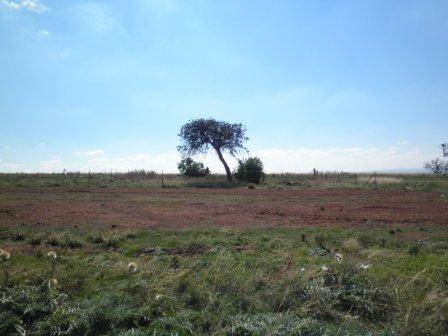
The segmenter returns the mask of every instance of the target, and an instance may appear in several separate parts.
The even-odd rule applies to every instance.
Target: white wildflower
[[[136,272],[138,268],[137,264],[135,262],[131,262],[128,264],[129,272]]]
[[[362,269],[367,269],[371,267],[371,265],[369,264],[361,264],[359,267]]]
[[[343,255],[339,253],[336,253],[335,256],[336,261],[339,263],[341,263],[343,258]]]
[[[1,249],[0,250],[0,259],[5,262],[9,260],[10,258],[10,253],[8,251]]]
[[[330,272],[332,270],[331,266],[327,265],[323,265],[325,266],[322,266],[322,270],[325,272]]]
[[[47,253],[47,256],[51,259],[57,259],[57,255],[56,252],[52,251],[51,251]]]

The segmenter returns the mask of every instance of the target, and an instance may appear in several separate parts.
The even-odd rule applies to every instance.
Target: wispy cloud
[[[21,165],[20,164],[12,163],[0,163],[0,167],[1,171],[6,172],[16,172],[20,169]]]
[[[6,0],[2,0],[2,4],[8,8],[14,10],[19,10],[24,9],[37,13],[48,11],[49,9],[46,5],[42,4],[39,0],[23,0],[19,2],[12,1]]]
[[[83,3],[74,7],[76,14],[80,20],[80,23],[90,32],[95,32],[101,34],[113,30],[122,30],[121,24],[112,14],[109,7],[104,3],[97,3],[89,2],[87,3]]]
[[[99,170],[99,171],[112,169],[115,171],[125,171],[139,169],[154,170],[174,172],[176,171],[177,163],[180,159],[180,155],[175,151],[171,151],[161,154],[153,155],[146,153],[141,153],[133,155],[114,157],[98,157],[89,159],[87,162],[81,164],[80,170]]]
[[[58,157],[55,157],[55,158],[45,161],[43,161],[39,162],[39,166],[41,170],[41,171],[48,172],[52,172],[59,171],[63,169],[64,169],[62,160]]]
[[[51,35],[48,31],[44,30],[42,30],[38,33],[38,37],[42,38],[46,38],[50,36]]]
[[[382,170],[406,168],[420,168],[433,154],[424,153],[419,150],[405,151],[400,151],[396,147],[392,146],[387,148],[347,148],[317,149],[307,149],[303,148],[291,149],[271,149],[261,150],[253,154],[259,156],[264,163],[267,171],[274,172],[284,171],[293,172],[306,172],[310,171],[314,168],[325,171],[363,171]]]
[[[96,157],[100,157],[104,155],[104,151],[101,149],[95,149],[97,150],[83,151],[78,151],[74,154],[78,156]]]
[[[173,11],[176,7],[175,1],[171,0],[144,0],[142,4],[147,5],[154,9],[161,10],[159,11],[164,11],[168,12],[169,11]]]
[[[321,171],[383,171],[393,169],[417,169],[422,167],[423,163],[431,159],[436,153],[429,153],[416,149],[402,151],[395,146],[383,148],[367,148],[355,147],[322,149],[296,148],[291,149],[273,148],[252,151],[249,155],[260,157],[267,172],[310,172],[315,168]],[[141,169],[170,172],[177,172],[177,164],[181,158],[178,152],[172,151],[156,154],[142,153],[120,156],[106,156],[102,149],[75,153],[78,159],[63,161],[58,157],[38,163],[38,168],[33,170],[49,172],[58,171],[65,169],[75,171],[125,171]],[[211,152],[207,155],[195,157],[195,159],[202,162],[214,172],[219,173],[224,173],[223,167],[215,154]],[[226,156],[229,165],[232,169],[236,167],[237,159]]]

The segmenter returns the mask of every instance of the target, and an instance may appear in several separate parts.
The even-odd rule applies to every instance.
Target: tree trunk
[[[233,181],[230,169],[225,160],[220,150],[218,149],[216,149],[216,151],[220,160],[224,166],[226,173],[228,182],[232,182]]]

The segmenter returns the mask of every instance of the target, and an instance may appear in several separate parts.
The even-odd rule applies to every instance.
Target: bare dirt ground
[[[448,200],[438,193],[373,190],[299,190],[195,189],[115,189],[75,190],[48,188],[17,189],[0,189],[0,225],[9,227],[24,225],[39,228],[76,226],[80,228],[85,227],[128,229],[129,228],[150,228],[237,227],[241,228],[258,227],[368,227],[427,226],[448,226]]]

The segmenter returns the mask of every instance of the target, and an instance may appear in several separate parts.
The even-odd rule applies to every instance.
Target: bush
[[[2,296],[0,300],[0,335],[36,335],[37,324],[49,317],[54,313],[58,306],[62,305],[66,299],[65,295],[51,289],[48,285],[47,281],[42,280],[39,285],[23,285],[10,288],[2,288]]]
[[[238,166],[236,171],[235,171],[234,175],[237,180],[246,182],[251,183],[259,184],[264,177],[263,165],[261,161],[258,157],[252,157],[245,160],[239,160]]]
[[[188,157],[183,159],[182,159],[180,163],[178,164],[178,168],[181,174],[186,176],[195,177],[201,177],[206,176],[210,174],[210,171],[208,167],[204,167],[203,163],[199,162],[195,162],[192,158]]]
[[[440,174],[447,175],[448,173],[448,160],[438,158],[433,160],[429,162],[425,163],[424,168],[435,174]]]

